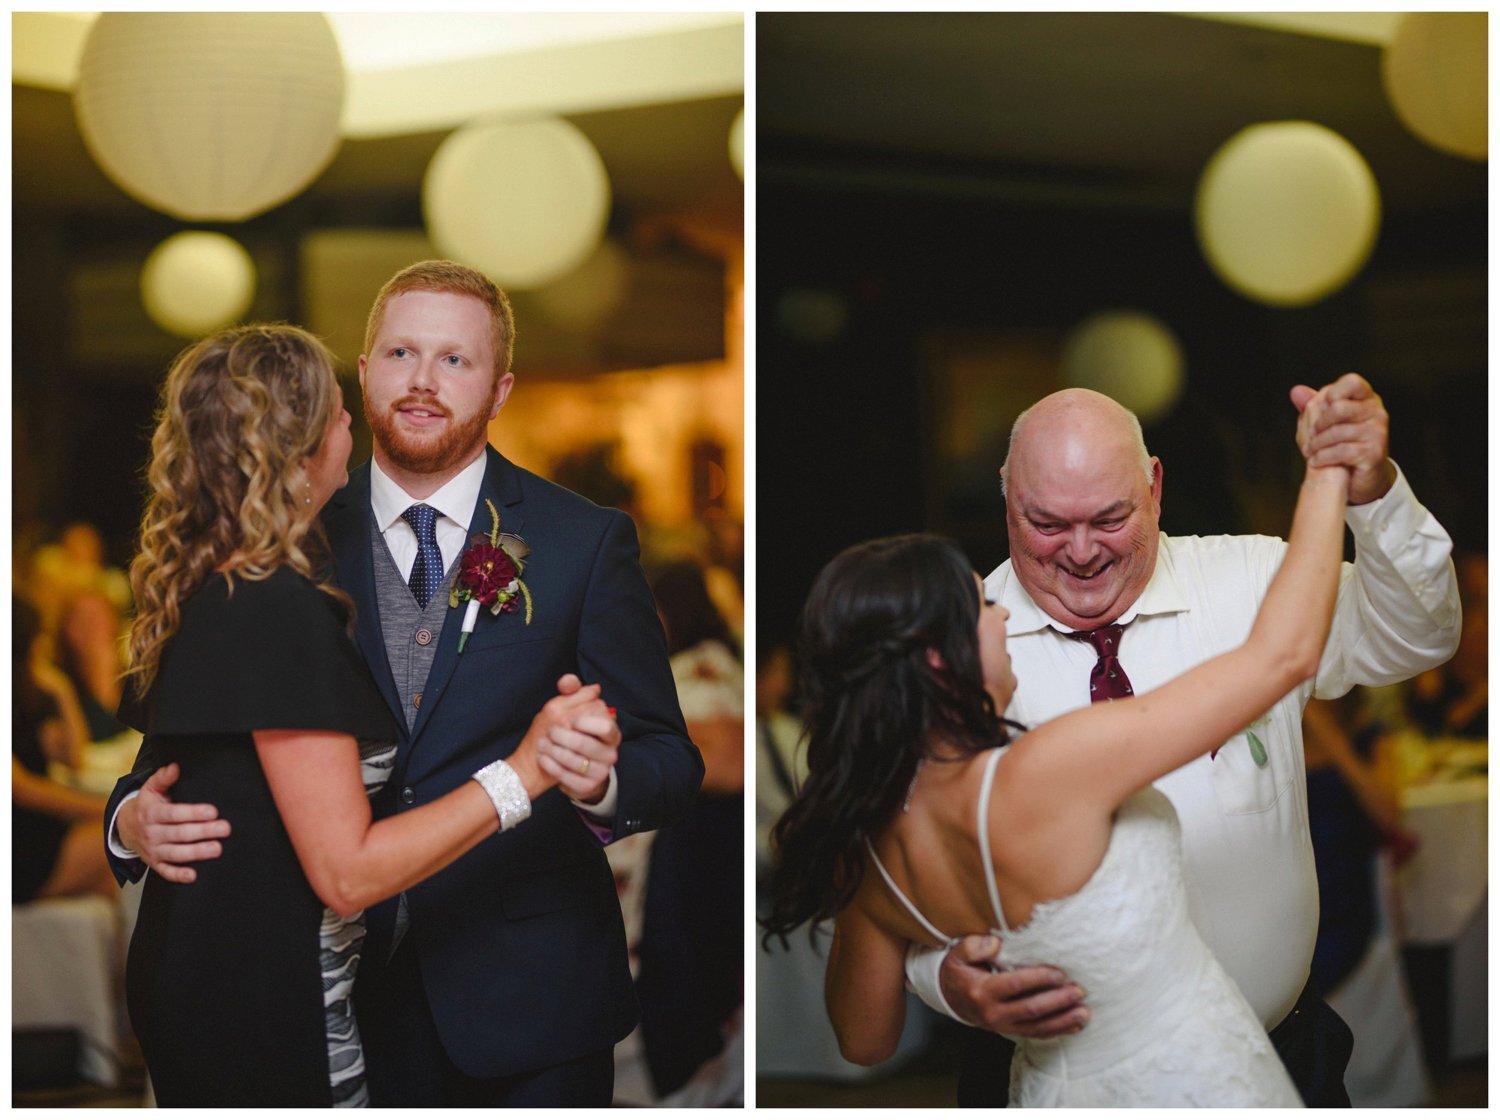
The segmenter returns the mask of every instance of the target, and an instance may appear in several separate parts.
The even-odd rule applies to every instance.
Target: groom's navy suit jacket
[[[533,600],[533,621],[526,626],[523,613],[490,614],[482,609],[462,656],[457,649],[462,610],[449,611],[415,721],[401,738],[392,776],[373,804],[377,819],[426,803],[458,787],[487,762],[510,754],[565,672],[602,685],[604,701],[615,708],[623,738],[616,767],[619,796],[610,838],[661,828],[681,815],[696,796],[703,774],[702,759],[687,737],[670,673],[661,625],[639,564],[635,526],[621,511],[601,508],[487,450],[486,470],[470,534],[490,531],[487,497],[500,513],[502,531],[522,536],[530,547],[524,578]],[[451,1061],[471,1077],[492,1078],[546,1067],[607,1048],[630,1032],[638,1017],[613,877],[600,842],[560,789],[537,798],[528,822],[491,838],[406,893],[412,939],[435,1023]],[[389,667],[375,592],[369,464],[363,465],[322,514],[342,586],[357,605],[355,640],[398,724],[405,728],[404,712]],[[397,904],[393,899],[369,909],[355,1005],[389,959]],[[120,783],[115,798],[150,775],[138,763],[136,774]]]

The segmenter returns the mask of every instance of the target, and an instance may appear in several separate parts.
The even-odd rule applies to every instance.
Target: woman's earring
[[[305,480],[304,484],[305,498],[305,504],[309,506],[312,504],[312,500],[310,482]]]

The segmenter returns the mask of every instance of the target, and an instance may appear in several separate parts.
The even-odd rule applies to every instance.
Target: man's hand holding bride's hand
[[[588,804],[599,802],[608,788],[610,770],[617,760],[621,736],[612,710],[601,701],[599,684],[583,685],[577,676],[569,673],[558,680],[558,695],[547,702],[534,721],[511,760],[514,766],[518,755],[535,766],[545,789],[559,785],[568,797]]]
[[[196,879],[196,872],[187,864],[217,857],[223,853],[219,840],[231,832],[229,822],[218,817],[217,809],[211,804],[177,804],[170,799],[170,789],[180,775],[179,765],[172,763],[155,771],[143,786],[138,796],[130,799],[119,810],[114,820],[121,843],[128,849],[136,852],[152,871],[170,882],[189,883]]]
[[[996,972],[987,967],[1000,949],[999,939],[992,935],[969,935],[945,954],[939,973],[941,992],[954,1012],[966,1023],[997,1033],[1040,1040],[1080,1031],[1090,1016],[1082,1002],[1086,994],[1058,970],[1047,965]]]

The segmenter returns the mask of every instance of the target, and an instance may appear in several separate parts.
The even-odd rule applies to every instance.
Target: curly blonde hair
[[[454,294],[478,299],[490,311],[495,360],[494,376],[497,380],[510,370],[513,357],[515,330],[512,310],[507,296],[490,278],[474,268],[450,260],[427,260],[410,265],[396,273],[379,291],[369,313],[363,351],[367,356],[372,352],[377,332],[389,301],[392,297],[413,291],[423,291]]]
[[[141,697],[153,684],[164,648],[180,624],[181,606],[221,564],[232,575],[260,581],[285,565],[312,581],[352,612],[351,601],[322,577],[329,553],[311,502],[305,463],[320,448],[327,428],[344,404],[332,355],[319,340],[296,326],[255,324],[222,330],[189,346],[176,359],[163,385],[147,475],[150,493],[141,523],[139,552],[130,566],[130,580],[138,611],[130,634],[131,676]]]

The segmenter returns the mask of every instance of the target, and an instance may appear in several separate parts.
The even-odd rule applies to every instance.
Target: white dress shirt
[[[1310,694],[1333,699],[1357,684],[1378,685],[1404,680],[1452,655],[1458,639],[1460,612],[1449,539],[1399,475],[1384,498],[1345,512],[1356,543],[1356,563],[1343,565],[1335,615],[1316,679],[1294,690],[1251,726],[1269,754],[1265,767],[1256,765],[1244,733],[1231,737],[1211,760],[1207,753],[1154,783],[1169,797],[1181,819],[1190,914],[1205,940],[1269,1029],[1289,1012],[1307,979],[1318,925],[1318,890],[1309,832],[1301,715]],[[1119,659],[1137,694],[1143,694],[1218,654],[1243,644],[1285,551],[1285,542],[1271,537],[1162,537],[1156,567],[1146,589],[1118,621],[1130,624],[1120,640]],[[1090,645],[1061,636],[1070,629],[1047,616],[1020,585],[1008,560],[985,579],[987,595],[1010,611],[1006,639],[1019,684],[1005,715],[1029,727],[1089,704],[1089,676],[1097,655]],[[926,1003],[950,1015],[936,981],[943,950],[923,950],[908,955],[908,979]]]

